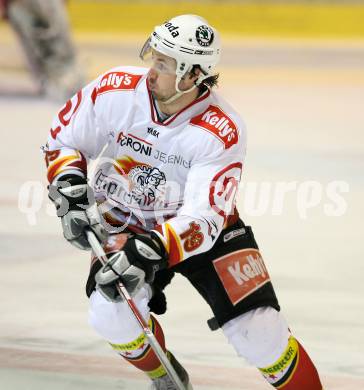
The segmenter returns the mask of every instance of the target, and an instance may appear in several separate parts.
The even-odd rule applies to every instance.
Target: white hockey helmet
[[[177,76],[176,83],[176,90],[180,92],[178,85],[183,76],[188,72],[192,70],[193,65],[199,65],[202,71],[199,77],[196,81],[197,86],[205,79],[212,75],[215,67],[219,61],[221,51],[219,34],[203,17],[188,14],[175,17],[165,22],[161,25],[155,27],[151,35],[145,43],[140,53],[140,57],[143,61],[153,49],[160,53],[175,59],[177,64],[175,72]]]

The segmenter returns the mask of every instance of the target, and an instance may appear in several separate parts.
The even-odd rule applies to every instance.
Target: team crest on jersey
[[[196,30],[196,39],[199,44],[204,47],[210,46],[212,43],[214,39],[214,33],[212,29],[208,26],[204,25],[200,25]]]
[[[104,93],[113,91],[124,90],[134,90],[142,76],[124,72],[119,72],[110,72],[103,76],[103,77],[97,86],[94,90],[92,94],[92,99],[94,103],[97,96]]]
[[[116,160],[114,164],[114,169],[128,181],[128,193],[132,200],[137,202],[140,205],[153,205],[160,195],[163,194],[164,185],[166,184],[166,177],[164,173],[157,168],[134,160],[131,157],[125,156]]]
[[[152,167],[144,165],[140,166],[137,166],[130,171],[128,175],[131,182],[131,190],[135,196],[144,200],[148,204],[154,203],[158,189],[166,183],[166,178],[164,173],[157,168]]]
[[[216,106],[210,105],[203,113],[191,119],[190,124],[200,127],[206,130],[216,137],[224,144],[224,148],[227,149],[238,142],[238,129],[236,125],[233,121],[223,110]]]

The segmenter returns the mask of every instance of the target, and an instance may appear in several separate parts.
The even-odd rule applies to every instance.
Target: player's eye
[[[161,72],[166,72],[168,69],[166,65],[162,62],[157,61],[155,64],[156,71],[157,70]]]

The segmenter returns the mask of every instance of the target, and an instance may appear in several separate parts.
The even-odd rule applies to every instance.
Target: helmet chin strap
[[[169,104],[173,102],[183,95],[190,92],[199,86],[205,78],[209,77],[209,76],[201,71],[201,73],[198,77],[193,86],[187,90],[183,91],[182,92],[179,88],[179,83],[192,68],[192,66],[191,66],[188,71],[183,74],[184,75],[180,74],[177,73],[175,84],[176,93],[170,97],[170,98],[163,102],[163,104]]]
[[[175,87],[177,92],[168,99],[165,101],[163,101],[163,104],[169,104],[173,102],[183,95],[190,92],[198,86],[195,84],[190,88],[188,90],[182,91],[179,89],[178,85],[181,80],[181,78],[177,77]]]

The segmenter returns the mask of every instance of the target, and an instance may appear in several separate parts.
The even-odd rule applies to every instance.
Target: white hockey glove
[[[100,218],[92,190],[88,185],[86,179],[75,175],[64,175],[60,181],[57,181],[55,185],[49,185],[49,197],[54,203],[57,209],[57,216],[61,218],[64,237],[73,245],[80,249],[87,250],[91,249],[85,234],[85,229],[90,228],[102,243],[107,237],[107,232],[100,223]]]
[[[120,280],[133,298],[136,294],[145,283],[151,284],[157,271],[167,268],[167,257],[163,246],[157,238],[153,239],[147,236],[141,235],[135,235],[128,239],[122,251],[112,254],[107,264],[102,267],[95,276],[96,286],[97,290],[108,300],[113,302],[117,302],[122,300],[116,288],[116,283]]]

